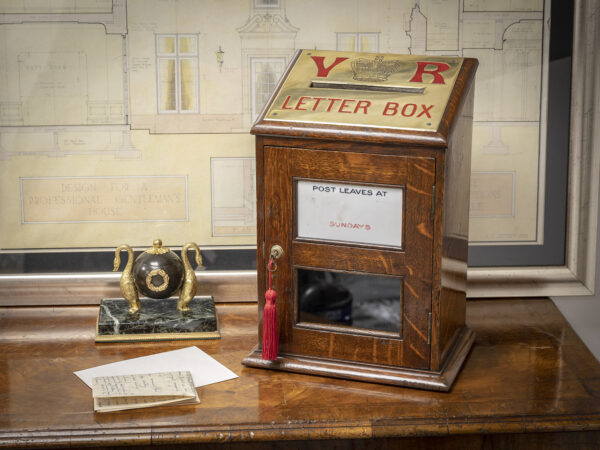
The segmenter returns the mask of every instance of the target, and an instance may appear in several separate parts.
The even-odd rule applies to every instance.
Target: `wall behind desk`
[[[600,282],[600,261],[598,257],[600,254],[600,232],[598,235],[596,254],[597,255],[595,292],[594,296],[565,297],[553,297],[552,299],[556,305],[572,326],[580,337],[600,362],[600,291],[598,287],[598,282]]]

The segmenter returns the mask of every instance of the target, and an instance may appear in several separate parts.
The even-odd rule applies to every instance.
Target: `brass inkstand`
[[[151,247],[147,249],[134,260],[134,253],[131,247],[125,244],[116,247],[113,271],[119,270],[121,262],[120,255],[122,251],[127,251],[128,258],[120,280],[120,288],[123,298],[105,299],[101,302],[97,324],[96,342],[219,338],[218,323],[212,296],[195,296],[198,286],[196,275],[187,255],[190,249],[195,250],[195,259],[199,269],[203,269],[200,249],[193,241],[182,246],[181,259],[167,247],[163,247],[161,239],[156,239]]]

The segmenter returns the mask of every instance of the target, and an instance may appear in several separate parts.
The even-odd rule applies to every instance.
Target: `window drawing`
[[[277,82],[284,71],[286,60],[282,57],[265,57],[261,58],[251,58],[251,74],[252,78],[251,82],[252,96],[252,119],[255,120],[265,104],[274,90]]]
[[[379,33],[374,32],[362,33],[344,32],[342,33],[336,33],[336,49],[339,51],[373,52],[379,52]]]
[[[255,159],[251,157],[246,158],[230,157],[213,157],[211,161],[211,190],[212,196],[211,200],[212,208],[212,236],[252,236],[256,234],[256,192],[255,188],[256,182],[256,168]],[[232,180],[238,180],[234,184]]]
[[[158,113],[198,113],[198,48],[196,35],[171,34],[173,35],[157,35],[156,40],[158,95]]]
[[[281,0],[254,0],[254,7],[257,8],[279,8],[281,5]]]

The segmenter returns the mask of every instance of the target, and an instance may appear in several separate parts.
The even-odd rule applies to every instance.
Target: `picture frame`
[[[598,192],[600,185],[600,156],[593,150],[600,147],[600,115],[599,111],[600,57],[596,54],[593,43],[600,41],[600,27],[596,18],[600,2],[596,0],[588,2],[577,0],[574,5],[573,44],[571,79],[568,169],[567,174],[567,199],[565,221],[565,248],[564,265],[526,265],[469,267],[469,297],[480,297],[590,295],[595,290],[596,248],[598,221]],[[95,304],[104,296],[118,292],[118,273],[94,271],[81,273],[65,272],[12,273],[0,275],[0,305],[59,304]],[[250,263],[247,268],[198,272],[199,279],[221,294],[216,298],[225,301],[248,301],[248,292],[255,292],[255,272]],[[252,251],[247,247],[242,247],[242,251]],[[60,252],[69,254],[68,248]],[[222,286],[233,286],[230,290]]]
[[[599,86],[600,60],[592,43],[598,41],[600,28],[594,12],[598,9],[598,2],[577,1],[574,5],[573,42],[571,73],[569,148],[567,180],[567,204],[565,222],[565,256],[563,265],[539,265],[494,267],[469,267],[468,296],[473,297],[534,296],[566,296],[593,295],[595,288],[596,258],[596,248],[598,224],[599,154],[594,149],[600,146],[600,138],[597,129],[600,124],[598,84]]]

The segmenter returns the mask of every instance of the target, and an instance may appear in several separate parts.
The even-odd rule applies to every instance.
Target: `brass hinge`
[[[428,326],[427,339],[427,343],[428,345],[431,344],[432,323],[432,314],[430,311],[428,314]]]
[[[431,215],[430,219],[433,220],[434,220],[435,216],[435,212],[436,206],[435,207],[436,201],[436,184],[432,185],[432,196],[431,211]]]

